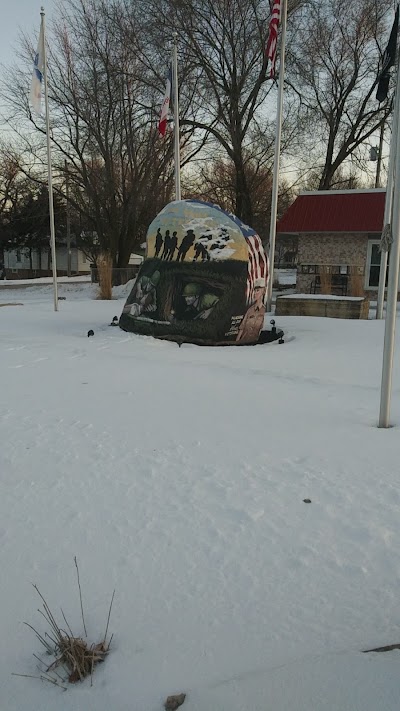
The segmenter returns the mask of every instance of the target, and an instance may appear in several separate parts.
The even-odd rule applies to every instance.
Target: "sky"
[[[2,10],[2,16],[0,26],[0,66],[13,64],[16,59],[16,50],[18,46],[18,40],[21,32],[26,32],[34,36],[38,34],[40,25],[40,16],[41,2],[34,0],[11,0]],[[56,5],[60,2],[62,5],[62,0],[43,0],[46,14],[46,23],[50,24],[56,12]],[[374,144],[378,144],[378,136],[370,140]],[[285,172],[290,175],[292,171],[291,167],[287,167]],[[0,130],[5,130],[5,126],[0,126]]]
[[[2,17],[0,25],[0,65],[13,63],[15,56],[15,51],[18,44],[18,38],[21,31],[31,33],[38,33],[40,25],[40,15],[41,3],[34,0],[14,0],[8,3],[5,3],[2,9]],[[44,7],[46,14],[46,20],[50,22],[55,11],[56,0],[44,0]]]

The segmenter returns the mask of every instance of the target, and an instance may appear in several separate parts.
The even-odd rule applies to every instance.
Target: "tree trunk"
[[[117,263],[117,267],[120,268],[124,268],[128,267],[130,259],[130,253],[128,254],[120,253],[118,256]]]
[[[325,166],[319,183],[318,190],[330,190],[335,171],[332,165],[327,165],[329,166]]]
[[[113,263],[112,256],[108,253],[103,253],[98,256],[96,264],[97,268],[99,281],[100,299],[108,300],[112,300],[112,285]]]
[[[127,244],[127,240],[126,235],[120,235],[118,249],[118,255],[116,263],[117,267],[122,268],[126,268],[129,264],[131,253],[130,244]]]
[[[253,216],[252,203],[248,188],[245,172],[242,159],[235,161],[236,177],[235,175],[236,204],[235,213],[242,221],[251,226],[253,221]]]

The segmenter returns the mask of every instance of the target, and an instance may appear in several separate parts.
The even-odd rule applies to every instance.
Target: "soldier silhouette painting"
[[[165,237],[164,245],[164,249],[162,255],[162,259],[167,259],[170,249],[171,241],[170,230],[166,230]]]
[[[193,263],[199,260],[204,261],[210,261],[210,256],[208,251],[204,244],[200,243],[202,242],[198,242],[194,245],[194,249],[195,255],[193,259]]]
[[[177,233],[178,232],[174,231],[172,236],[170,239],[170,245],[168,253],[167,258],[168,261],[172,261],[174,257],[177,246],[178,239],[177,238]]]
[[[193,245],[195,241],[195,235],[192,229],[188,229],[186,234],[182,240],[181,244],[178,251],[177,261],[184,261],[185,257],[189,250]]]
[[[155,257],[158,257],[160,252],[163,245],[163,238],[160,231],[160,228],[157,229],[155,244]]]

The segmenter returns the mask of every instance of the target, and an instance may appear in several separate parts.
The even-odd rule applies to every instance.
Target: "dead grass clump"
[[[48,656],[53,658],[50,664],[45,664],[44,660],[34,653],[34,657],[40,662],[37,666],[38,675],[16,674],[13,675],[34,678],[38,678],[66,689],[66,682],[75,683],[91,676],[91,686],[93,682],[93,672],[96,665],[104,661],[109,653],[112,637],[107,642],[108,630],[115,591],[113,592],[108,613],[107,621],[104,635],[100,642],[89,644],[86,639],[73,633],[62,609],[61,612],[66,629],[58,623],[47,602],[37,586],[33,585],[42,602],[42,609],[37,610],[46,620],[48,630],[42,635],[31,624],[23,623],[33,630]],[[83,607],[78,564],[75,556],[75,560],[83,626],[85,637],[87,636]]]
[[[99,281],[99,298],[105,300],[112,300],[112,277],[113,261],[111,255],[108,253],[102,253],[97,258],[96,262]]]
[[[58,666],[63,666],[69,670],[68,680],[71,684],[82,680],[87,676],[92,675],[94,667],[97,663],[104,661],[110,647],[103,642],[93,644],[89,647],[87,642],[80,638],[75,638],[65,634],[61,639],[58,645],[59,656],[46,671],[50,671]]]
[[[320,279],[320,293],[326,295],[331,294],[332,288],[332,276],[330,272],[325,266],[321,266],[319,271]]]

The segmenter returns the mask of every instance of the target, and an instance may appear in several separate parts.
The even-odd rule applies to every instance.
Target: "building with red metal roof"
[[[301,193],[292,204],[279,222],[277,231],[281,233],[327,233],[352,233],[357,232],[380,233],[382,229],[385,199],[385,189],[372,189],[368,190],[320,191]]]
[[[318,293],[321,289],[321,279],[331,281],[331,293],[339,293],[347,295],[362,295],[361,292],[373,297],[378,285],[379,279],[380,252],[379,247],[383,223],[385,196],[385,189],[320,191],[301,193],[279,221],[277,225],[277,241],[290,235],[297,237],[298,241],[297,270],[297,292],[302,293]]]

